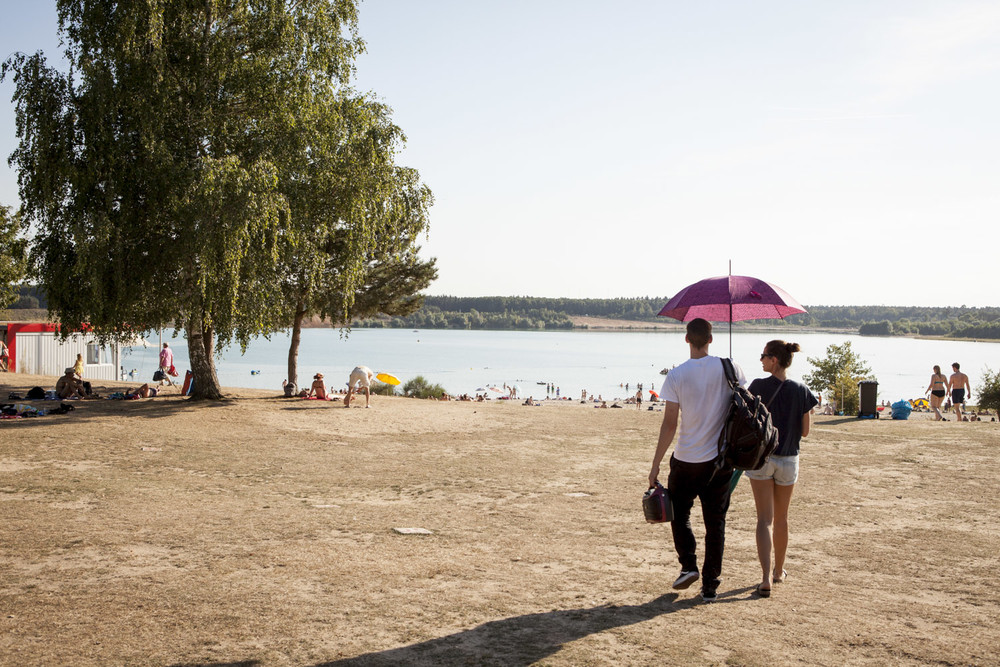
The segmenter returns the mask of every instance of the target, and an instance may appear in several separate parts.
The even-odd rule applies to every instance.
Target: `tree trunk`
[[[300,345],[302,324],[306,312],[302,303],[300,302],[296,310],[292,331],[292,335],[288,355],[288,381],[297,387],[297,358]]]
[[[209,327],[202,327],[200,319],[192,318],[188,330],[188,337],[189,359],[193,375],[193,386],[190,397],[194,400],[206,399],[218,400],[223,398],[214,363],[214,331]]]

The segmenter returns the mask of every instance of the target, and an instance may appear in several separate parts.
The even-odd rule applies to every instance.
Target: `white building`
[[[85,333],[72,334],[63,342],[58,335],[59,325],[48,323],[10,323],[0,323],[0,334],[4,335],[9,351],[9,372],[54,376],[64,375],[65,369],[74,365],[78,354],[82,354],[85,365],[83,378],[89,380],[119,380],[122,357],[121,347],[117,345],[101,346],[94,337]]]

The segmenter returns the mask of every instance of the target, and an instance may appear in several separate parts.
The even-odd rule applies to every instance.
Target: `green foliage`
[[[113,4],[57,0],[61,34],[71,66],[68,74],[49,67],[43,54],[16,54],[4,63],[1,75],[14,78],[18,145],[10,161],[18,168],[23,212],[38,231],[32,253],[51,310],[65,323],[89,323],[101,338],[122,339],[168,324],[186,330],[197,395],[207,398],[220,395],[212,356],[217,349],[289,326],[298,311],[347,315],[379,265],[418,266],[413,241],[425,228],[430,194],[412,171],[394,165],[402,132],[390,122],[387,107],[354,93],[350,86],[355,57],[364,47],[357,35],[357,0],[327,0],[153,3],[131,0]],[[402,313],[413,305],[411,289],[429,274],[419,270],[420,280],[394,286],[379,302]]]
[[[442,394],[446,393],[443,387],[437,384],[431,384],[422,376],[416,376],[402,385],[404,395],[417,398],[440,398]]]
[[[17,285],[26,279],[27,263],[27,241],[20,236],[21,226],[19,216],[10,213],[10,208],[6,206],[0,206],[0,310],[12,304],[19,308],[38,307],[37,299],[33,305],[18,305],[20,301],[19,292]]]
[[[992,410],[996,412],[1000,417],[1000,371],[993,372],[987,367],[984,371],[980,379],[979,386],[976,393],[978,394],[977,407],[981,409]]]
[[[605,299],[580,299],[525,297],[475,297],[425,296],[423,308],[406,319],[383,319],[355,322],[354,326],[420,328],[495,329],[555,329],[572,328],[571,317],[584,316],[645,322],[665,322],[655,315],[668,299],[660,297]],[[945,335],[953,337],[1000,338],[1000,308],[943,308],[864,306],[807,306],[810,312],[790,316],[784,319],[769,319],[735,323],[735,328],[750,326],[774,328],[799,326],[857,330],[868,335]]]
[[[894,329],[892,323],[887,320],[879,322],[862,324],[859,328],[859,335],[882,336],[889,336],[893,334]]]
[[[859,380],[848,371],[842,370],[831,385],[822,393],[826,400],[833,399],[837,406],[838,411],[846,415],[855,415],[859,411],[860,397]]]
[[[392,396],[396,395],[395,386],[377,381],[372,383],[369,391],[373,394],[387,396]]]
[[[814,391],[822,393],[824,397],[830,397],[836,400],[839,410],[846,414],[856,413],[858,409],[858,381],[872,378],[870,368],[853,352],[850,340],[841,345],[832,344],[827,347],[826,357],[821,359],[809,357],[807,361],[814,366],[815,370],[803,376],[803,382]]]
[[[424,307],[407,317],[395,317],[387,319],[371,319],[353,323],[354,327],[431,329],[522,330],[568,329],[574,328],[572,321],[566,314],[543,310],[536,310],[500,313],[480,313],[474,310],[469,313],[454,311],[441,311],[435,308]]]
[[[38,299],[32,296],[20,296],[10,307],[14,309],[40,309],[40,305]]]

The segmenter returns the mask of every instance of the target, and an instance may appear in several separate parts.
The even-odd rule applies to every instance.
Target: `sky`
[[[439,276],[427,294],[466,296],[508,295],[583,298],[671,296],[690,283],[729,272],[758,277],[778,285],[804,305],[997,306],[996,262],[1000,200],[1000,2],[889,0],[716,2],[551,0],[363,0],[359,28],[368,50],[357,61],[356,87],[386,102],[409,139],[397,161],[418,170],[436,197],[421,255],[436,258]],[[59,58],[53,3],[0,1],[5,20],[0,27],[0,55],[40,50]],[[0,154],[7,157],[16,145],[10,79],[0,84]],[[0,204],[17,206],[16,174],[0,164]]]

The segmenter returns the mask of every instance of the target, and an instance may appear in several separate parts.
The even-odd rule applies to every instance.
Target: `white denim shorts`
[[[787,456],[779,456],[771,455],[767,460],[764,466],[758,470],[744,472],[749,479],[763,481],[772,478],[777,486],[789,486],[796,483],[799,470],[799,455]]]

